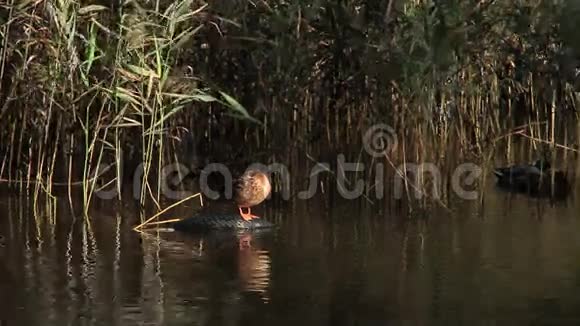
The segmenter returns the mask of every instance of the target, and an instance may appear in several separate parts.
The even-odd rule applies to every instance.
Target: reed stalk
[[[140,204],[153,203],[160,209],[163,166],[182,158],[174,152],[184,145],[175,139],[183,130],[196,135],[195,146],[211,148],[201,155],[208,160],[251,160],[254,148],[271,151],[298,143],[305,152],[315,148],[339,148],[360,145],[359,135],[378,121],[387,121],[397,128],[401,150],[390,160],[424,162],[436,156],[430,149],[442,152],[457,143],[463,155],[483,159],[493,148],[510,160],[515,158],[513,143],[525,137],[538,152],[544,143],[552,150],[577,150],[578,133],[561,127],[577,108],[578,96],[577,55],[573,26],[579,10],[572,1],[531,3],[507,1],[483,1],[476,5],[454,1],[421,1],[362,4],[357,1],[321,1],[314,5],[275,0],[266,4],[234,3],[201,3],[195,0],[159,1],[144,3],[125,1],[107,5],[79,0],[10,1],[0,6],[7,9],[5,20],[0,20],[3,47],[0,52],[0,177],[18,188],[52,193],[59,167],[64,167],[71,205],[76,183],[81,183],[85,214],[102,184],[115,186],[120,201],[123,185],[124,164],[135,159],[144,168],[139,180]],[[114,176],[107,179],[92,177],[102,164],[115,166]],[[514,133],[514,126],[525,126],[526,134]],[[249,155],[240,159],[231,147]],[[420,187],[430,182],[419,178]]]

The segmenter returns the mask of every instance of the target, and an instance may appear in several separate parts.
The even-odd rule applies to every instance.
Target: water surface
[[[280,206],[271,201],[255,211],[279,226],[274,232],[259,234],[217,234],[198,236],[165,231],[140,233],[132,230],[139,217],[134,204],[113,205],[95,203],[89,224],[80,214],[72,214],[64,197],[55,207],[35,206],[23,196],[5,192],[0,199],[0,233],[4,238],[0,253],[0,315],[4,325],[366,325],[532,324],[578,324],[580,320],[580,225],[578,215],[580,202],[575,194],[566,201],[554,203],[498,191],[490,178],[484,187],[485,201],[449,201],[449,210],[435,205],[427,211],[379,209],[360,200],[349,201],[335,197],[331,203],[321,194],[309,200],[295,200]],[[240,248],[237,241],[242,237],[251,238],[252,248]],[[188,214],[194,203],[180,208],[175,214]]]

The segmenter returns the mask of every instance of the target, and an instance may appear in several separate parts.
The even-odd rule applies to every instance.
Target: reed
[[[356,0],[320,1],[315,4],[289,3],[285,1],[204,3],[196,0],[109,3],[78,0],[25,1],[3,3],[5,15],[0,20],[3,47],[0,53],[0,179],[22,190],[31,186],[51,194],[56,183],[81,184],[85,214],[98,190],[114,187],[120,200],[126,170],[142,164],[139,201],[143,205],[149,200],[160,209],[162,168],[170,163],[190,162],[193,158],[174,154],[184,147],[184,138],[192,137],[194,146],[210,148],[203,153],[207,160],[245,160],[238,155],[265,148],[273,152],[294,144],[304,152],[323,147],[335,150],[348,146],[360,146],[360,136],[369,126],[382,121],[394,126],[402,149],[380,162],[395,165],[412,158],[416,163],[443,159],[432,154],[453,147],[480,158],[493,149],[504,149],[506,159],[511,156],[511,143],[523,136],[535,146],[546,142],[552,150],[577,149],[578,133],[577,115],[580,59],[574,40],[574,23],[580,8],[572,1],[481,1],[476,4],[453,1],[388,1],[369,5]]]

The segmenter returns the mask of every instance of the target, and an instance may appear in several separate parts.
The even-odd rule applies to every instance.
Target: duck
[[[498,186],[517,192],[524,192],[532,195],[543,196],[551,195],[561,196],[566,194],[569,188],[569,185],[565,174],[561,171],[552,170],[550,164],[544,160],[540,159],[531,164],[526,164],[514,165],[507,167],[503,167],[494,169],[494,175],[496,176]]]
[[[241,176],[234,180],[233,189],[234,200],[238,207],[241,216],[245,221],[249,221],[258,218],[260,217],[251,213],[251,208],[260,204],[269,196],[272,188],[269,177],[266,173],[255,169],[251,169],[244,172]],[[247,212],[244,212],[243,208],[247,209]]]
[[[511,178],[514,180],[521,181],[527,177],[534,176],[538,176],[545,172],[551,168],[549,163],[545,161],[540,159],[533,164],[513,165],[513,166],[498,168],[494,169],[494,173],[499,180],[506,180],[506,177]]]

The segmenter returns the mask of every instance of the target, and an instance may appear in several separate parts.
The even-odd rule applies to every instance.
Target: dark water
[[[0,315],[3,325],[338,325],[558,324],[580,324],[580,202],[574,193],[567,201],[551,204],[547,201],[511,195],[498,191],[489,179],[484,201],[458,201],[450,203],[451,212],[437,206],[413,220],[415,212],[398,213],[393,210],[376,210],[360,202],[336,199],[331,205],[318,197],[305,201],[297,200],[279,206],[269,202],[256,211],[279,226],[274,232],[259,234],[215,234],[202,237],[165,231],[141,233],[132,231],[139,215],[130,204],[114,207],[106,203],[93,205],[90,224],[79,215],[71,214],[65,198],[51,210],[44,206],[34,206],[22,196],[4,194],[0,200],[0,233],[4,238],[0,253]],[[252,248],[239,248],[239,237],[251,238]],[[179,211],[183,214],[192,208],[181,207]]]

